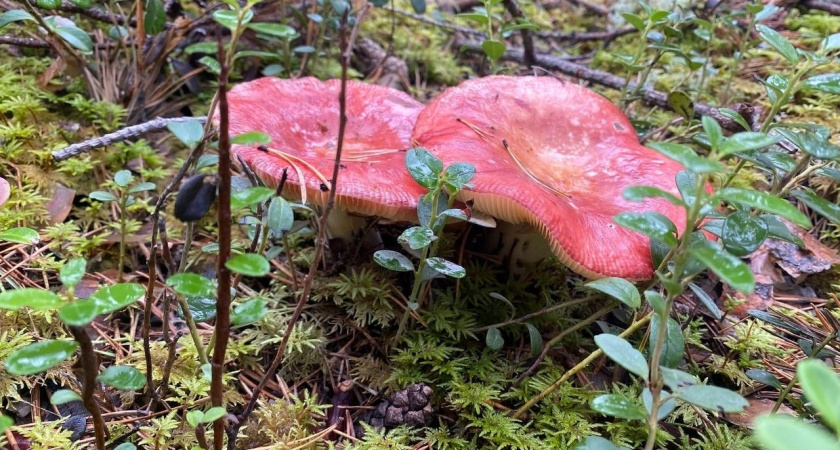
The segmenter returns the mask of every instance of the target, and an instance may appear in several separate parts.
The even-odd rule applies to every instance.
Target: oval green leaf
[[[745,407],[749,406],[747,400],[739,394],[731,390],[715,386],[703,385],[684,386],[674,393],[677,397],[687,402],[705,409],[713,411],[731,413],[741,412]]]
[[[101,305],[94,301],[89,299],[80,299],[64,305],[59,311],[59,318],[66,324],[72,326],[84,326],[92,322],[98,316],[103,313],[103,309]]]
[[[759,32],[761,38],[775,49],[786,59],[792,64],[797,64],[799,60],[799,56],[794,46],[785,38],[780,34],[771,28],[761,24],[757,24],[756,28]]]
[[[756,421],[755,430],[755,438],[765,450],[786,450],[797,449],[820,450],[840,450],[840,446],[835,437],[822,428],[811,424],[807,424],[801,420],[785,414],[778,414],[759,417]]]
[[[487,347],[494,351],[502,348],[504,344],[504,340],[498,328],[494,326],[490,326],[487,330],[485,341]]]
[[[439,257],[433,257],[426,260],[427,265],[434,270],[442,274],[455,278],[460,278],[464,277],[466,273],[463,267],[459,265]]]
[[[252,299],[235,307],[231,315],[231,323],[235,326],[241,326],[255,323],[267,315],[268,311],[266,301],[262,299]]]
[[[49,310],[57,308],[64,304],[60,297],[53,292],[37,288],[22,288],[7,291],[0,294],[0,309],[12,310],[13,311],[26,307],[36,310]]]
[[[738,291],[747,294],[752,293],[755,286],[754,276],[748,267],[738,258],[732,255],[708,241],[696,241],[689,249],[691,254],[711,270],[725,282]]]
[[[270,265],[264,256],[252,253],[246,253],[244,254],[240,254],[232,258],[225,263],[226,267],[235,273],[253,277],[259,277],[264,276],[270,272]]]
[[[624,339],[618,336],[610,334],[599,334],[594,338],[597,345],[612,360],[630,372],[639,376],[644,379],[648,379],[649,373],[649,368],[646,360],[642,353],[634,348]]]
[[[191,149],[196,147],[203,137],[204,133],[204,125],[198,120],[194,118],[189,118],[186,120],[171,122],[171,121],[167,123],[167,127],[174,136],[186,146]]]
[[[145,289],[140,284],[134,283],[121,283],[101,288],[94,292],[88,299],[95,302],[100,306],[100,314],[106,314],[126,307],[137,301],[145,295]]]
[[[663,347],[659,363],[659,365],[670,368],[676,368],[682,360],[685,349],[684,337],[680,325],[672,318],[668,316],[666,324],[666,330]],[[656,314],[652,317],[650,326],[651,336],[649,342],[649,354],[653,354],[653,348],[658,338],[660,322],[660,315]]]
[[[767,212],[779,215],[805,228],[810,228],[812,226],[808,217],[787,201],[771,194],[759,191],[729,187],[716,192],[715,197],[740,205],[755,208]]]
[[[413,263],[405,256],[397,252],[389,250],[380,250],[374,253],[374,261],[381,266],[389,270],[401,272],[414,271]]]
[[[13,375],[30,375],[42,372],[51,368],[62,362],[72,355],[78,346],[75,341],[67,340],[45,340],[39,342],[33,343],[18,349],[11,353],[4,361],[5,371]]]
[[[596,397],[591,401],[590,405],[592,409],[605,415],[627,420],[645,420],[647,415],[643,407],[631,399],[623,395],[613,394],[607,394]]]
[[[54,405],[60,405],[75,401],[81,401],[82,399],[80,395],[74,391],[67,389],[61,389],[54,392],[50,398],[50,402]]]
[[[762,218],[753,216],[744,212],[736,212],[727,217],[723,224],[721,231],[721,237],[727,251],[733,255],[741,257],[750,254],[759,248],[768,236],[768,227],[766,223]]]
[[[797,364],[797,375],[806,397],[820,414],[823,420],[835,430],[840,430],[840,404],[837,400],[837,396],[840,391],[840,377],[822,361],[815,359],[807,359]]]
[[[586,283],[585,287],[599,291],[608,295],[620,301],[631,308],[636,309],[641,306],[641,297],[638,290],[635,285],[622,278],[610,277]]]
[[[142,372],[133,367],[127,366],[115,365],[107,368],[100,373],[97,377],[98,380],[107,385],[117,388],[117,389],[130,391],[142,389],[146,383],[146,379]]]
[[[87,261],[83,258],[76,258],[67,261],[60,270],[59,275],[60,280],[65,287],[71,288],[76,286],[82,279],[85,273],[86,265]]]
[[[427,189],[432,190],[437,187],[438,177],[443,170],[443,166],[441,161],[422,148],[409,149],[406,155],[405,164],[412,178],[419,184]]]
[[[825,199],[810,190],[797,190],[792,193],[794,197],[803,202],[818,213],[836,224],[840,224],[840,206]]]
[[[27,245],[37,244],[40,240],[38,232],[30,228],[24,227],[16,227],[0,232],[0,241],[12,242]]]
[[[190,273],[179,273],[170,277],[166,280],[166,284],[171,287],[177,293],[187,297],[196,297],[200,296],[207,297],[215,297],[216,293],[216,287],[211,280],[201,275]]]
[[[265,187],[251,187],[234,191],[231,195],[231,209],[237,209],[263,202],[273,197],[275,193],[273,189]]]
[[[438,238],[430,228],[418,226],[416,226],[405,230],[399,237],[398,241],[401,245],[406,246],[414,250],[425,248]]]

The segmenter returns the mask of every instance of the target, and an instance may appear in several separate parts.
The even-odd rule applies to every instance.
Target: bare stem
[[[74,339],[80,344],[80,366],[83,374],[82,379],[82,390],[81,395],[84,406],[91,415],[95,434],[95,442],[97,450],[106,450],[105,444],[107,432],[99,406],[94,397],[94,393],[99,365],[93,346],[92,340],[84,327],[69,327]]]

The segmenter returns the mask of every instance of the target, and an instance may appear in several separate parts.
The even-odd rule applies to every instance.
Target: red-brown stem
[[[257,386],[253,389],[253,393],[242,413],[238,417],[240,425],[245,423],[249,415],[253,412],[260,394],[279,366],[283,359],[288,341],[296,324],[309,297],[314,279],[323,256],[323,244],[325,240],[326,220],[335,202],[336,188],[339,175],[347,119],[346,114],[346,90],[347,74],[353,42],[359,25],[362,21],[367,10],[367,7],[358,13],[356,23],[352,33],[348,33],[347,26],[347,14],[343,15],[340,33],[341,63],[341,87],[339,95],[339,124],[337,144],[332,181],[332,188],[319,221],[319,227],[315,253],[308,273],[303,282],[301,295],[293,312],[274,358]],[[234,448],[229,441],[229,450]]]
[[[74,338],[80,345],[80,365],[82,372],[82,390],[81,395],[83,404],[85,408],[91,415],[94,429],[96,446],[97,450],[105,450],[106,430],[102,415],[98,405],[94,397],[94,393],[99,364],[94,350],[92,341],[84,327],[69,327]]]
[[[210,395],[212,406],[223,407],[223,380],[225,355],[230,334],[231,280],[231,271],[225,266],[230,254],[231,238],[231,213],[230,208],[231,186],[231,165],[229,131],[229,112],[226,94],[227,79],[229,71],[222,42],[218,41],[218,59],[222,64],[218,87],[219,111],[219,156],[218,175],[219,179],[218,194],[218,221],[219,231],[218,235],[219,253],[217,267],[218,288],[217,293],[215,333],[216,338],[211,361],[212,374]],[[225,423],[222,418],[213,422],[214,438],[214,449],[223,450],[225,432]]]
[[[156,247],[158,240],[158,235],[161,223],[155,223],[153,229],[151,240],[150,254],[148,263],[149,269],[148,283],[144,300],[143,327],[142,334],[146,372],[146,382],[149,395],[153,398],[148,408],[153,411],[159,402],[159,398],[153,380],[153,364],[151,356],[150,339],[150,327],[152,312],[152,303],[154,299],[154,288],[156,281]]]

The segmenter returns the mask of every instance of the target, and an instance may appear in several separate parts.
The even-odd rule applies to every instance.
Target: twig
[[[61,150],[52,153],[53,159],[57,161],[62,161],[86,152],[120,142],[140,137],[146,134],[165,129],[169,123],[178,123],[192,120],[196,120],[203,124],[208,119],[205,117],[194,117],[162,118],[158,117],[150,121],[138,125],[130,126],[109,134],[69,146]]]
[[[157,242],[158,234],[162,224],[156,217],[155,219],[151,239],[151,247],[148,266],[149,273],[147,286],[144,301],[142,336],[142,341],[146,373],[146,383],[149,394],[152,398],[149,409],[154,410],[160,400],[154,384],[153,375],[153,363],[151,355],[150,338],[152,310],[152,305],[154,298],[154,289],[156,282]]]
[[[99,365],[92,341],[85,327],[69,327],[74,339],[79,343],[81,356],[80,357],[80,365],[83,373],[81,397],[85,408],[91,414],[94,430],[96,446],[97,450],[105,450],[106,434],[106,430],[101,411],[94,397],[94,392],[96,384],[96,378],[98,374]]]
[[[217,264],[217,289],[216,318],[214,332],[216,338],[212,356],[211,367],[212,374],[210,391],[211,403],[213,407],[224,407],[223,401],[224,387],[223,381],[225,357],[231,328],[230,310],[231,306],[231,271],[225,266],[230,256],[231,240],[231,166],[229,128],[229,111],[226,93],[230,67],[226,58],[224,44],[219,36],[217,60],[222,63],[217,92],[219,103],[219,123],[218,128],[219,136],[218,193],[217,214],[219,250]],[[225,421],[220,419],[213,423],[215,450],[222,450],[224,445],[225,431]]]
[[[526,67],[531,67],[535,62],[535,51],[532,37],[530,31],[526,28],[521,28],[520,33],[522,38],[523,54],[523,61]],[[516,0],[503,0],[504,6],[514,19],[519,19],[526,20],[525,16]]]
[[[33,38],[28,38],[9,36],[0,36],[0,45],[11,45],[23,47],[38,48],[50,48],[51,46],[48,42],[40,40]]]
[[[803,6],[810,8],[824,11],[834,15],[840,15],[840,3],[837,3],[836,0],[832,1],[832,2],[820,0],[802,0],[800,4]]]
[[[326,233],[326,220],[335,202],[336,188],[339,175],[347,120],[346,111],[346,91],[347,75],[353,44],[359,28],[369,10],[369,6],[365,6],[362,10],[358,12],[353,30],[349,34],[346,30],[347,14],[343,15],[340,33],[341,55],[341,89],[339,93],[339,125],[332,183],[332,188],[320,219],[315,254],[310,265],[310,269],[303,281],[302,290],[300,297],[287,326],[274,358],[255,388],[249,401],[238,418],[239,426],[245,423],[248,417],[253,411],[261,393],[278,368],[283,359],[289,339],[306,303],[309,297],[314,279],[323,256]],[[229,449],[234,448],[229,444]]]

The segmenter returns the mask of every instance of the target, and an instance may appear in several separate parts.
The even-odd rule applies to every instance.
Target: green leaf
[[[38,288],[20,288],[18,289],[10,290],[0,293],[0,309],[15,311],[25,307],[35,310],[49,310],[57,308],[64,304],[61,298],[53,292]]]
[[[727,217],[722,226],[721,235],[722,240],[727,251],[733,255],[741,257],[750,254],[759,248],[768,236],[768,227],[765,221],[759,217],[755,217],[745,212],[736,212]]]
[[[489,59],[495,61],[502,57],[506,51],[506,46],[504,42],[496,40],[488,39],[482,42],[482,49]]]
[[[225,263],[226,267],[235,273],[253,277],[261,277],[267,275],[270,270],[270,264],[263,255],[251,253],[244,253],[233,257]]]
[[[93,50],[93,44],[91,38],[86,32],[75,26],[57,26],[54,30],[60,37],[73,47],[85,53],[91,53]]]
[[[167,18],[163,2],[160,0],[146,0],[145,4],[144,19],[144,30],[146,34],[153,35],[163,31]]]
[[[54,392],[50,398],[50,402],[54,405],[60,405],[75,401],[81,401],[82,399],[80,395],[74,391],[67,389],[61,389]]]
[[[630,450],[623,447],[619,447],[615,446],[612,442],[606,439],[599,436],[587,436],[582,443],[575,447],[575,450]]]
[[[275,197],[271,199],[268,207],[266,224],[271,231],[277,236],[281,236],[292,228],[294,221],[294,213],[290,203],[285,199],[281,197]]]
[[[723,317],[723,313],[718,307],[714,300],[703,290],[700,287],[693,283],[689,283],[688,286],[694,293],[697,298],[707,309],[714,318],[719,320]]]
[[[642,18],[637,15],[630,13],[621,13],[621,17],[627,22],[634,27],[639,31],[643,31],[646,27],[645,22]]]
[[[204,412],[203,423],[211,423],[225,416],[227,412],[223,407],[217,406],[218,407],[213,407]]]
[[[167,127],[172,134],[188,148],[193,149],[196,147],[203,137],[204,133],[204,126],[199,120],[192,118],[183,121],[171,122],[167,122]]]
[[[821,52],[828,52],[834,50],[840,49],[840,33],[835,33],[828,36],[821,42],[820,47]]]
[[[131,172],[128,170],[120,170],[114,174],[113,178],[116,185],[122,188],[124,188],[129,185],[133,177]]]
[[[627,420],[645,420],[647,416],[643,407],[631,399],[623,395],[613,394],[605,394],[597,397],[592,400],[590,404],[592,409],[602,414],[609,416]]]
[[[237,28],[241,25],[247,25],[253,17],[253,10],[249,9],[243,17],[240,23],[237,11],[231,10],[217,10],[213,12],[213,19],[220,24],[228,29],[233,30]]]
[[[196,166],[196,171],[209,167],[216,165],[219,161],[218,155],[201,155],[198,159]]]
[[[689,386],[691,386],[699,384],[699,380],[691,374],[678,370],[665,367],[660,367],[660,371],[664,384],[673,391]]]
[[[726,168],[721,163],[698,156],[692,148],[681,144],[660,142],[650,143],[649,147],[670,158],[682,164],[688,170],[695,173],[706,173],[722,171]]]
[[[261,22],[257,23],[251,23],[246,27],[260,33],[286,39],[291,39],[296,37],[298,33],[294,28],[284,24],[276,23]]]
[[[61,4],[61,0],[36,0],[36,5],[41,8],[50,10],[55,9],[57,9]]]
[[[250,145],[259,144],[266,145],[271,142],[271,138],[268,134],[257,131],[252,131],[248,132],[242,133],[231,138],[231,144],[240,145]]]
[[[128,191],[129,194],[134,194],[142,192],[151,191],[155,189],[156,185],[150,182],[144,182],[138,184],[134,186],[130,189]]]
[[[437,186],[439,176],[443,170],[443,163],[426,150],[422,148],[409,149],[406,155],[406,166],[413,179],[419,184],[429,190],[434,190]]]
[[[5,415],[1,414],[0,415],[0,434],[3,434],[10,428],[14,425],[14,423],[13,419]]]
[[[543,347],[543,343],[541,335],[535,326],[525,321],[525,325],[528,331],[529,335],[530,349],[531,357],[534,358],[538,357],[542,353]]]
[[[16,243],[27,245],[37,244],[40,240],[38,232],[30,228],[24,227],[16,227],[0,232],[0,241]]]
[[[118,198],[113,193],[106,191],[94,191],[89,194],[89,198],[102,202],[118,201]]]
[[[434,257],[426,259],[426,264],[435,271],[453,278],[463,278],[466,273],[463,267],[439,257]]]
[[[464,13],[456,14],[456,18],[457,17],[476,22],[481,25],[485,25],[485,26],[489,24],[489,18],[485,11],[481,12]]]
[[[812,209],[818,213],[836,224],[840,224],[840,207],[835,203],[829,201],[809,190],[797,190],[792,192],[792,195],[807,205]]]
[[[231,209],[237,209],[263,202],[273,197],[275,193],[273,189],[265,187],[249,187],[247,188],[233,191],[231,195]]]
[[[101,306],[93,300],[87,299],[82,299],[74,301],[63,306],[58,313],[60,319],[67,325],[80,327],[87,325],[92,322],[95,318],[101,314]]]
[[[27,345],[12,352],[4,361],[5,371],[10,374],[15,375],[30,375],[42,372],[55,366],[62,362],[72,355],[78,346],[75,341],[67,340],[45,340]]]
[[[801,85],[804,88],[835,94],[840,94],[840,73],[832,73],[828,74],[816,75],[805,80]]]
[[[819,450],[840,450],[840,445],[835,438],[823,428],[805,423],[798,419],[785,414],[778,414],[774,415],[768,415],[757,418],[754,433],[756,439],[765,450],[787,450],[796,449]]]
[[[703,128],[709,140],[712,149],[715,150],[719,149],[724,139],[722,130],[717,121],[709,116],[703,116],[701,120]]]
[[[741,260],[708,241],[697,241],[690,246],[689,250],[690,254],[704,264],[725,282],[738,291],[747,294],[754,292],[755,282],[754,277],[749,268]]]
[[[454,163],[447,167],[443,174],[443,181],[451,190],[455,191],[463,189],[466,184],[475,176],[475,168],[472,164],[460,162],[461,163]]]
[[[660,405],[658,410],[657,419],[662,420],[664,419],[673,412],[677,405],[675,400],[673,397],[661,404],[661,399],[669,396],[670,394],[668,391],[663,389],[660,394]],[[653,401],[653,397],[648,387],[642,390],[642,400],[648,417],[652,411]]]
[[[674,393],[677,397],[687,402],[705,409],[713,411],[731,413],[740,412],[750,404],[739,394],[733,391],[716,386],[702,385],[694,385],[681,388]]]
[[[267,315],[268,311],[266,301],[262,299],[252,299],[235,307],[231,315],[231,323],[235,326],[241,326],[255,323]]]
[[[216,287],[212,281],[204,276],[192,273],[180,273],[170,276],[166,281],[167,286],[172,287],[175,292],[186,297],[215,297],[216,293]]]
[[[679,91],[673,91],[669,93],[668,92],[667,101],[672,110],[687,120],[691,120],[694,116],[694,108],[692,100],[685,92]]]
[[[775,49],[786,59],[792,64],[797,64],[799,61],[799,56],[794,46],[785,38],[773,29],[760,24],[755,26],[759,33],[760,37],[771,46]]]
[[[127,366],[115,365],[107,368],[100,373],[96,379],[105,384],[116,388],[122,390],[130,391],[142,389],[146,383],[146,379],[142,372],[133,367]]]
[[[624,227],[641,233],[649,237],[658,239],[669,245],[673,246],[677,244],[676,234],[677,232],[676,226],[665,216],[659,213],[649,211],[644,213],[626,212],[614,216],[613,220],[618,224]]]
[[[751,379],[764,384],[775,388],[779,390],[783,389],[781,382],[772,374],[765,370],[759,369],[751,369],[744,372]]]
[[[203,411],[197,410],[192,410],[187,413],[186,418],[187,422],[194,428],[200,426],[204,421],[204,415]]]
[[[502,348],[504,344],[504,340],[498,328],[494,326],[490,326],[487,330],[485,341],[486,346],[492,350],[496,351]]]
[[[728,108],[719,108],[718,110],[720,114],[729,119],[732,120],[738,124],[745,130],[750,130],[750,126],[743,117],[743,116],[736,111]]]
[[[201,296],[191,297],[185,297],[185,300],[189,308],[189,310],[193,318],[197,322],[204,322],[216,317],[216,296],[214,295],[211,297],[205,297]],[[184,316],[183,311],[180,311],[181,315]]]
[[[417,14],[424,14],[426,10],[426,1],[424,0],[411,0],[411,3],[412,7]]]
[[[10,10],[0,14],[0,29],[11,23],[18,21],[27,20],[34,20],[34,18],[27,12],[23,10]]]
[[[735,188],[730,187],[720,190],[715,193],[715,197],[725,200],[731,203],[754,208],[767,212],[779,215],[805,228],[811,228],[811,224],[808,217],[787,201],[771,194],[764,192],[747,189]]]
[[[374,253],[374,259],[376,263],[385,268],[394,271],[401,272],[414,271],[413,263],[405,256],[397,252],[389,250],[380,250]]]
[[[840,402],[837,402],[837,396],[840,391],[840,377],[830,368],[821,361],[816,359],[807,359],[797,364],[797,375],[806,397],[820,414],[822,419],[835,430],[840,430]]]
[[[128,442],[124,442],[119,445],[112,450],[135,450],[138,448],[132,443]]]
[[[647,381],[649,374],[649,368],[646,360],[642,353],[634,348],[624,339],[618,336],[610,334],[599,334],[594,338],[597,345],[612,360],[630,372],[639,376]]]
[[[144,287],[136,283],[121,283],[101,288],[94,292],[88,299],[99,304],[100,308],[100,314],[106,314],[126,307],[137,301],[146,294]]]
[[[585,283],[585,287],[599,291],[608,295],[618,300],[628,306],[634,309],[638,309],[641,305],[641,297],[638,290],[635,285],[622,278],[610,277]]]
[[[781,139],[777,136],[771,136],[765,133],[755,132],[742,132],[733,135],[725,139],[720,147],[720,155],[726,155],[738,152],[761,149],[777,143]]]
[[[640,202],[652,197],[662,198],[677,206],[686,206],[682,200],[676,196],[660,188],[651,186],[630,186],[623,191],[622,195],[626,200]]]
[[[648,290],[644,292],[645,299],[651,307],[656,314],[664,315],[666,314],[665,307],[666,300],[662,295],[655,291],[651,290]]]
[[[438,238],[430,228],[418,226],[416,226],[405,230],[398,238],[398,242],[402,245],[407,246],[414,250],[425,248]]]
[[[666,332],[663,346],[664,345],[659,363],[662,367],[675,368],[682,360],[685,349],[684,337],[680,325],[672,318],[668,316],[666,324]],[[657,342],[661,316],[655,313],[651,320],[650,330],[651,334],[649,342],[649,354],[653,355],[655,342]]]
[[[86,9],[91,7],[92,5],[92,0],[67,0],[71,3],[79,7],[79,8]]]

